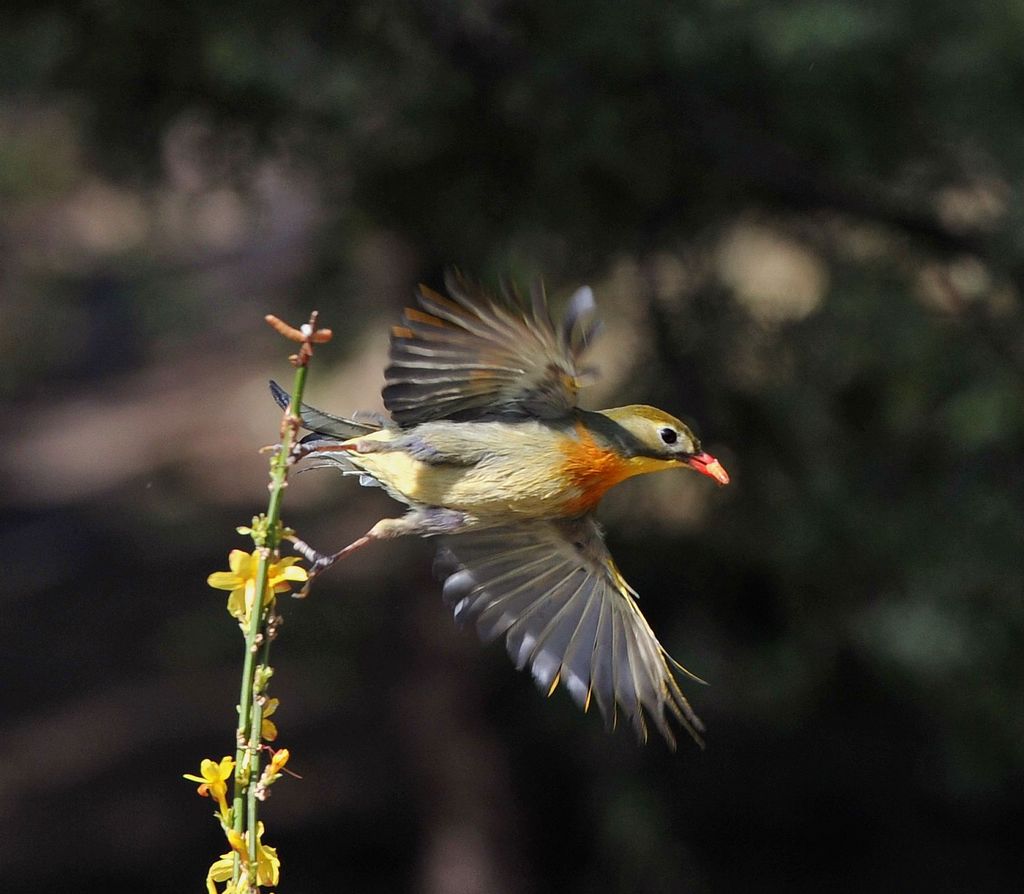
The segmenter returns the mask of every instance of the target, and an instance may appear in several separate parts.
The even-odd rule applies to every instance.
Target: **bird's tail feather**
[[[319,435],[345,440],[377,431],[382,427],[378,424],[357,421],[334,415],[310,406],[304,403],[299,411],[304,427]],[[287,408],[290,402],[290,395],[276,381],[270,380],[270,389],[275,402],[283,409]]]
[[[352,475],[358,476],[360,485],[368,487],[381,487],[380,483],[370,475],[349,461],[345,453],[330,448],[337,446],[339,442],[336,438],[325,436],[318,433],[313,433],[303,438],[301,442],[308,451],[304,458],[305,462],[299,473],[306,472],[315,469],[329,468],[338,471],[347,476]],[[318,446],[322,446],[323,450],[317,450]]]

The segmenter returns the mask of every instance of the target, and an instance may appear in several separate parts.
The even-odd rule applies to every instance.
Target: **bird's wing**
[[[403,325],[393,327],[383,400],[396,422],[403,427],[431,420],[529,416],[552,418],[564,416],[574,407],[581,376],[588,372],[580,367],[581,356],[600,330],[592,290],[583,286],[572,297],[560,327],[553,322],[542,286],[535,287],[529,305],[512,293],[501,299],[490,298],[458,275],[451,274],[445,279],[450,298],[421,285],[417,297],[420,309],[407,308]]]
[[[631,590],[612,561],[597,523],[590,516],[574,520],[536,521],[447,537],[438,555],[438,571],[445,576],[444,597],[459,622],[474,622],[484,642],[505,635],[508,652],[519,669],[529,666],[538,685],[550,695],[560,682],[585,711],[595,700],[609,727],[614,726],[620,712],[630,719],[641,739],[647,739],[646,715],[674,748],[675,740],[666,715],[666,708],[699,743],[703,726],[678,687],[669,658],[637,606]]]

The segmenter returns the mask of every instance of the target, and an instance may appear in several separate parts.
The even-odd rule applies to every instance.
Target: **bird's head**
[[[623,445],[638,461],[650,460],[657,464],[642,471],[651,471],[677,464],[684,465],[712,478],[722,485],[729,484],[729,476],[719,461],[702,449],[699,441],[687,425],[674,417],[656,408],[643,405],[631,405],[601,411],[602,415],[610,419],[631,436]]]

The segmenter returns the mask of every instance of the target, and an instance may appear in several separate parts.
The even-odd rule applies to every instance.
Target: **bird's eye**
[[[678,439],[678,434],[673,428],[662,428],[659,433],[662,440],[665,444],[671,445],[676,443]]]

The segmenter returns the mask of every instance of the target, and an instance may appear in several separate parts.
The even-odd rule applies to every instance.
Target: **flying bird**
[[[484,642],[504,636],[509,654],[519,669],[529,667],[538,685],[550,695],[561,683],[585,712],[595,702],[610,728],[625,716],[645,740],[649,721],[675,746],[669,714],[699,742],[703,726],[677,684],[674,668],[694,677],[667,654],[639,609],[633,591],[613,561],[593,513],[608,488],[636,475],[671,469],[691,469],[727,485],[729,476],[684,423],[659,409],[638,404],[593,412],[579,408],[576,393],[591,373],[582,358],[600,329],[592,290],[583,286],[572,295],[560,325],[554,323],[542,285],[535,286],[528,301],[512,291],[492,297],[459,275],[448,274],[447,297],[420,285],[417,303],[392,330],[383,401],[392,419],[337,416],[303,405],[302,422],[311,432],[301,448],[315,465],[332,466],[386,492],[409,509],[402,517],[379,520],[365,535],[332,556],[323,556],[302,545],[316,572],[373,541],[411,535],[440,538],[436,568],[444,580],[442,596],[460,623],[474,623]],[[271,382],[275,400],[286,408],[290,396]]]

